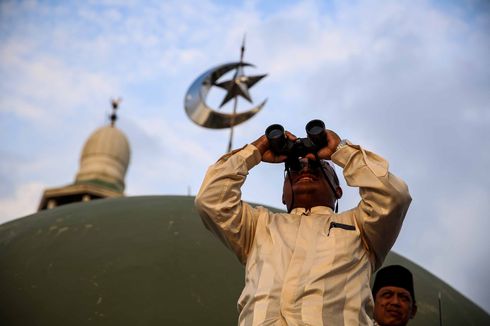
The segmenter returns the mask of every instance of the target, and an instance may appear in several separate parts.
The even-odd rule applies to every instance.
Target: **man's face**
[[[290,170],[291,181],[287,175],[284,180],[283,193],[283,201],[289,209],[296,207],[300,207],[309,208],[321,205],[333,207],[336,197],[330,187],[321,170],[324,169],[313,161],[303,157],[300,161],[300,165]],[[337,187],[339,194],[339,198],[341,194],[341,187]],[[294,191],[294,203],[292,203],[292,194]],[[326,171],[332,180],[331,173]],[[294,207],[289,206],[294,205]]]
[[[407,324],[409,320],[416,314],[416,307],[411,296],[410,292],[403,288],[391,286],[387,286],[380,289],[377,293],[375,298],[374,319],[382,326],[403,326]]]

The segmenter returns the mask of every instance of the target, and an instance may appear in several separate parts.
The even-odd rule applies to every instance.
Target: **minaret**
[[[123,132],[116,128],[115,123],[117,119],[117,110],[121,101],[121,99],[111,100],[112,108],[112,112],[110,116],[110,124],[96,130],[87,140],[82,150],[80,161],[80,169],[76,175],[74,183],[63,187],[47,189],[44,192],[38,210],[48,209],[75,202],[88,201],[103,198],[124,196],[125,182],[125,177],[130,159],[130,147],[127,139]]]

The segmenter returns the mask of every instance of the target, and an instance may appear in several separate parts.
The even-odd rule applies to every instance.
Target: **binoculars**
[[[309,153],[316,154],[317,151],[327,145],[327,140],[324,121],[319,120],[312,120],[305,127],[307,135],[307,138],[298,138],[294,141],[289,140],[284,133],[284,129],[281,125],[277,124],[270,125],[265,131],[265,134],[269,142],[269,145],[272,152],[277,155],[284,155],[288,156],[288,159],[295,159],[300,157],[304,157]]]

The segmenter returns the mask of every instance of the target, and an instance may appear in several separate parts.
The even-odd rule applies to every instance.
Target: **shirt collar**
[[[298,207],[293,209],[290,214],[299,215],[321,214],[332,214],[333,210],[329,207],[325,206],[315,206],[308,210],[307,209]]]

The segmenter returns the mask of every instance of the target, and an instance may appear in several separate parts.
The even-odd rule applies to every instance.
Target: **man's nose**
[[[391,304],[393,305],[400,306],[400,299],[398,295],[396,294],[392,296],[391,300]]]
[[[308,158],[302,158],[298,160],[300,161],[299,162],[301,167],[301,171],[305,170],[309,170],[311,167],[311,166],[310,162]]]

